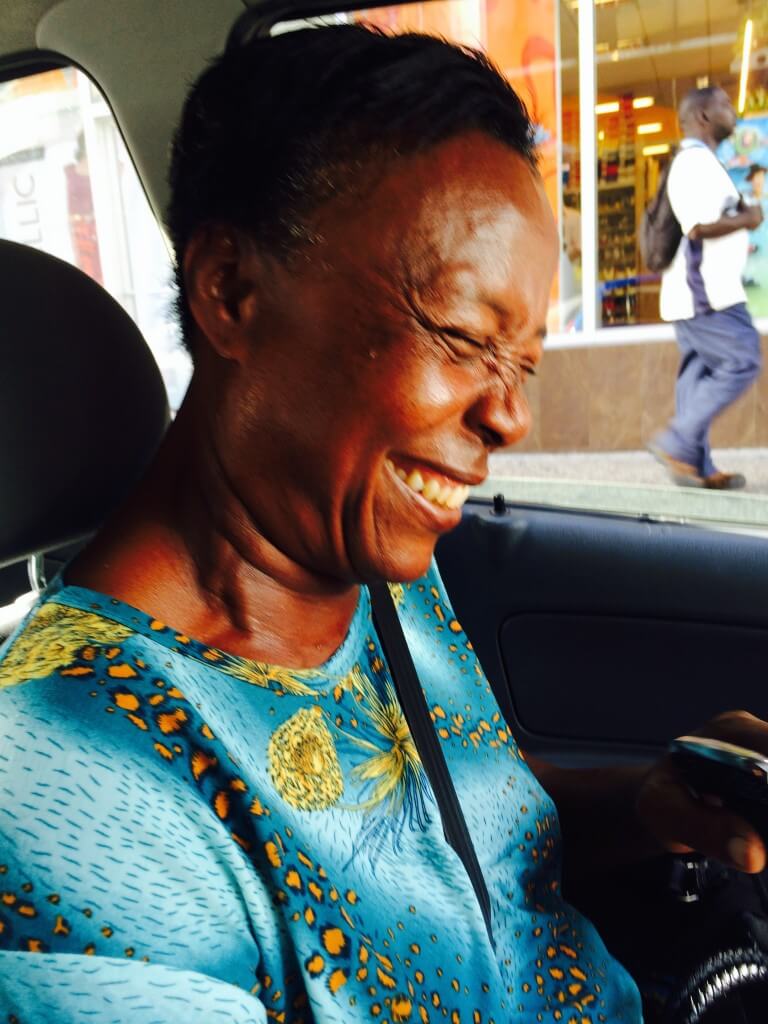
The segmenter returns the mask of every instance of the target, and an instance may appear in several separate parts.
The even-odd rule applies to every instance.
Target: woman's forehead
[[[392,163],[364,199],[347,208],[344,216],[333,220],[333,204],[326,210],[327,220],[323,233],[329,242],[336,242],[358,261],[396,269],[425,285],[435,273],[441,273],[447,264],[482,267],[490,261],[506,264],[524,236],[531,257],[547,264],[557,256],[557,230],[538,172],[525,157],[479,132],[448,141],[425,152]]]

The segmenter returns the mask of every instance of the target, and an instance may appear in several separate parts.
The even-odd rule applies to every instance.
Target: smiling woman
[[[4,1010],[27,1024],[91,1018],[143,1024],[162,1019],[239,1022],[506,1021],[517,1018],[639,1023],[639,992],[591,925],[561,897],[559,803],[574,864],[695,844],[754,870],[765,862],[762,841],[739,819],[695,803],[669,764],[589,777],[525,764],[431,561],[437,539],[457,524],[467,487],[484,479],[490,452],[523,436],[530,423],[523,382],[539,360],[558,240],[532,148],[532,128],[518,97],[484,58],[423,35],[396,37],[349,25],[250,41],[243,31],[194,85],[174,144],[170,224],[179,267],[179,309],[195,372],[186,398],[143,482],[41,599],[0,655],[0,712],[8,740],[0,767],[8,815],[1,842],[0,983]],[[369,596],[388,592],[383,581],[394,581],[392,615],[403,626],[451,785],[463,807],[486,901],[447,835],[446,802],[398,694]],[[745,733],[764,726],[735,719],[722,728]]]
[[[349,26],[255,41],[203,75],[190,99],[181,124],[171,174],[174,191],[168,220],[180,260],[180,312],[197,370],[187,407],[205,407],[214,468],[227,479],[281,554],[331,579],[415,578],[426,572],[438,533],[457,525],[459,511],[434,500],[444,489],[479,483],[486,477],[488,450],[516,441],[529,427],[522,381],[538,358],[556,249],[555,227],[534,165],[531,132],[523,107],[507,84],[481,61],[427,37],[388,37]],[[287,648],[267,649],[260,635],[258,656],[308,664],[332,651],[344,633],[318,621],[318,638],[303,629]],[[342,71],[379,47],[391,48],[393,57],[368,73],[365,114]],[[316,68],[318,92],[297,105],[295,70],[298,59]],[[387,471],[387,459],[414,481],[433,475],[428,498]],[[272,90],[254,88],[253,60]],[[262,482],[280,480],[280,503]],[[251,443],[233,447],[230,438],[248,433]],[[350,52],[342,62],[339,39]]]
[[[404,158],[380,177],[365,206],[350,216],[352,201],[338,199],[318,213],[311,259],[284,264],[228,231],[200,233],[186,249],[187,288],[193,313],[212,345],[196,349],[198,370],[223,407],[211,431],[249,433],[254,441],[241,451],[217,438],[217,461],[280,548],[324,576],[354,580],[375,578],[412,579],[426,572],[437,535],[457,524],[460,513],[424,495],[423,486],[457,489],[484,480],[489,450],[520,438],[529,424],[522,379],[541,354],[540,330],[554,258],[554,230],[531,165],[490,138],[443,142],[427,154]],[[280,492],[293,515],[287,519],[258,481],[281,479]],[[406,473],[405,488],[387,466],[388,461]],[[533,262],[521,260],[524,239],[527,255],[539,253]],[[300,362],[296,359],[296,337],[302,337]],[[233,378],[236,361],[245,371]],[[304,656],[292,643],[291,657]],[[341,638],[325,633],[331,646]],[[200,401],[193,386],[189,401]],[[276,381],[265,393],[263,381]]]

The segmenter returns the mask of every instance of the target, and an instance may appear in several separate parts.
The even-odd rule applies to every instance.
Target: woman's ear
[[[214,350],[221,358],[241,361],[248,347],[248,330],[258,310],[258,268],[260,263],[252,243],[239,232],[226,226],[204,226],[195,233],[185,249],[183,267],[187,300],[193,317],[200,331]]]

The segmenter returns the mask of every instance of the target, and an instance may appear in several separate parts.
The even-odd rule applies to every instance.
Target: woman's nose
[[[522,387],[509,388],[497,386],[485,393],[477,399],[469,411],[467,421],[470,428],[482,438],[487,447],[496,449],[513,445],[527,435],[532,425],[532,417],[529,404]]]

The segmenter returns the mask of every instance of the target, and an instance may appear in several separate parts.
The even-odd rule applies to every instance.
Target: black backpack
[[[671,160],[662,173],[657,192],[646,208],[641,222],[639,234],[640,251],[644,262],[650,271],[657,273],[667,269],[673,261],[682,237],[682,229],[672,209],[667,192],[667,183],[673,160]]]

